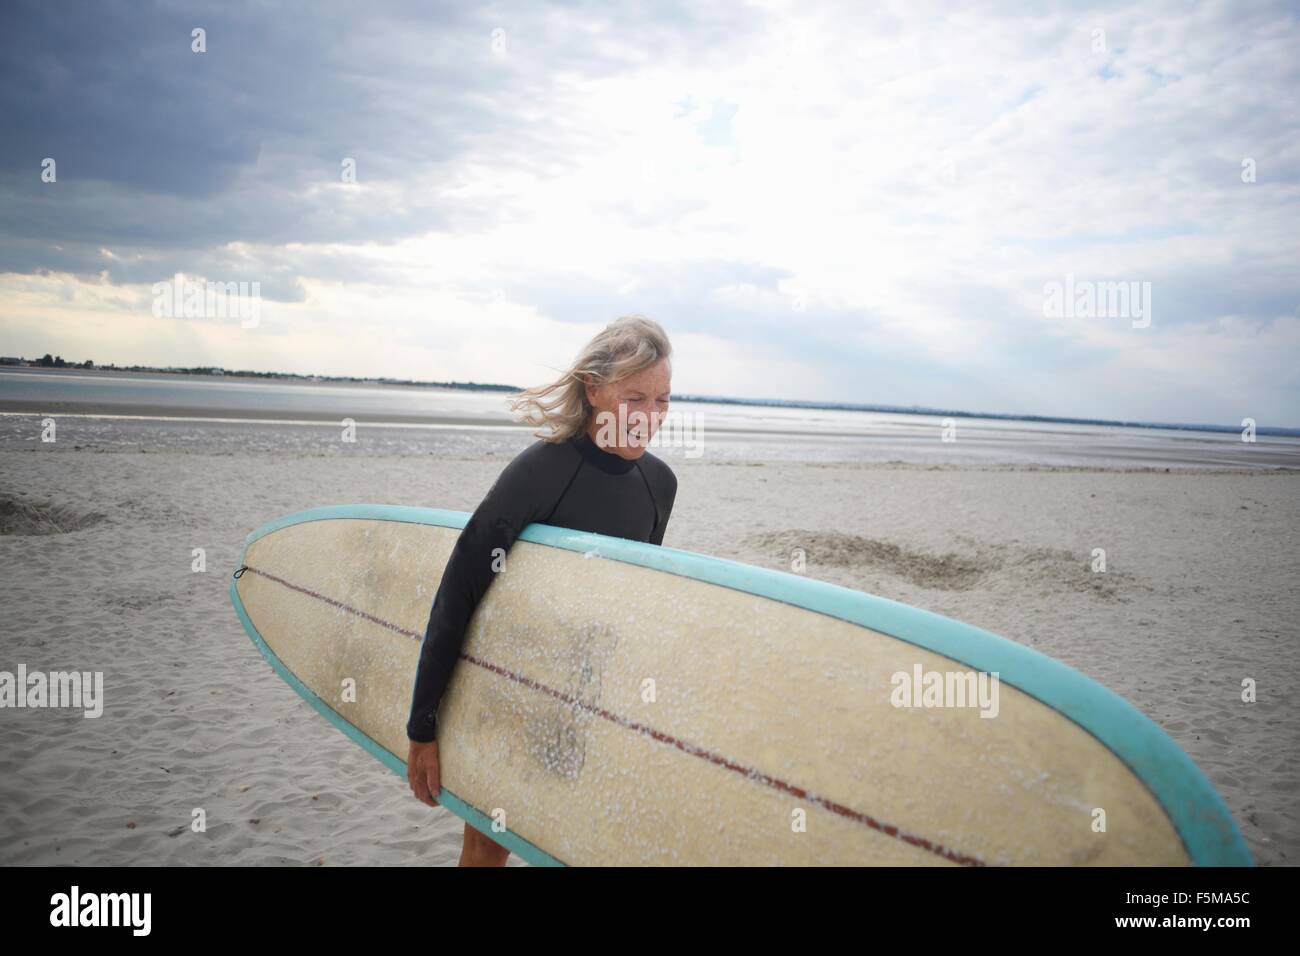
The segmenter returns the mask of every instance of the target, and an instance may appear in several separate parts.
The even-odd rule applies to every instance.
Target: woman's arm
[[[469,621],[499,569],[504,568],[503,559],[523,528],[550,509],[548,497],[557,480],[552,456],[538,443],[517,456],[502,472],[463,529],[450,556],[432,606],[421,650],[407,729],[409,740],[425,743],[436,739],[436,713],[458,660]]]

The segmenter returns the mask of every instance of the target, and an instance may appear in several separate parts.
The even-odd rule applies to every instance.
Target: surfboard
[[[524,529],[475,613],[439,713],[440,804],[534,865],[1251,865],[1251,858],[1228,809],[1198,767],[1161,729],[1118,695],[1056,660],[992,633],[901,603],[790,573],[645,543],[536,524]],[[442,574],[467,513],[373,504],[314,509],[282,517],[249,534],[229,596],[252,642],[289,686],[354,742],[405,779],[408,717],[421,639]]]

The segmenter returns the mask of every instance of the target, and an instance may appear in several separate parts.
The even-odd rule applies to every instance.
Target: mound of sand
[[[789,529],[751,534],[743,542],[749,547],[787,562],[801,549],[808,568],[833,567],[860,569],[891,575],[922,588],[941,591],[964,591],[994,585],[1000,578],[1045,594],[1055,591],[1086,592],[1105,599],[1115,597],[1117,573],[1093,574],[1086,556],[1055,548],[1025,548],[959,537],[954,540],[967,544],[969,553],[931,553],[864,536],[826,530]]]
[[[82,513],[69,508],[43,503],[31,502],[0,493],[0,535],[48,535],[74,532],[104,521],[105,515],[94,513]]]

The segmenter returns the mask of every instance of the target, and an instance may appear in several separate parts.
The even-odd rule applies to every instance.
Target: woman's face
[[[588,434],[598,447],[627,459],[638,459],[657,430],[668,410],[671,378],[671,367],[668,359],[662,359],[656,363],[615,383],[598,387],[586,386],[586,394],[594,412],[588,427]]]

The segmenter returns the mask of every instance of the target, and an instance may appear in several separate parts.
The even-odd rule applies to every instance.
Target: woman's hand
[[[408,782],[416,797],[424,803],[432,807],[440,806],[435,798],[440,791],[440,777],[438,755],[438,746],[436,740],[427,742],[410,741],[407,760]]]

